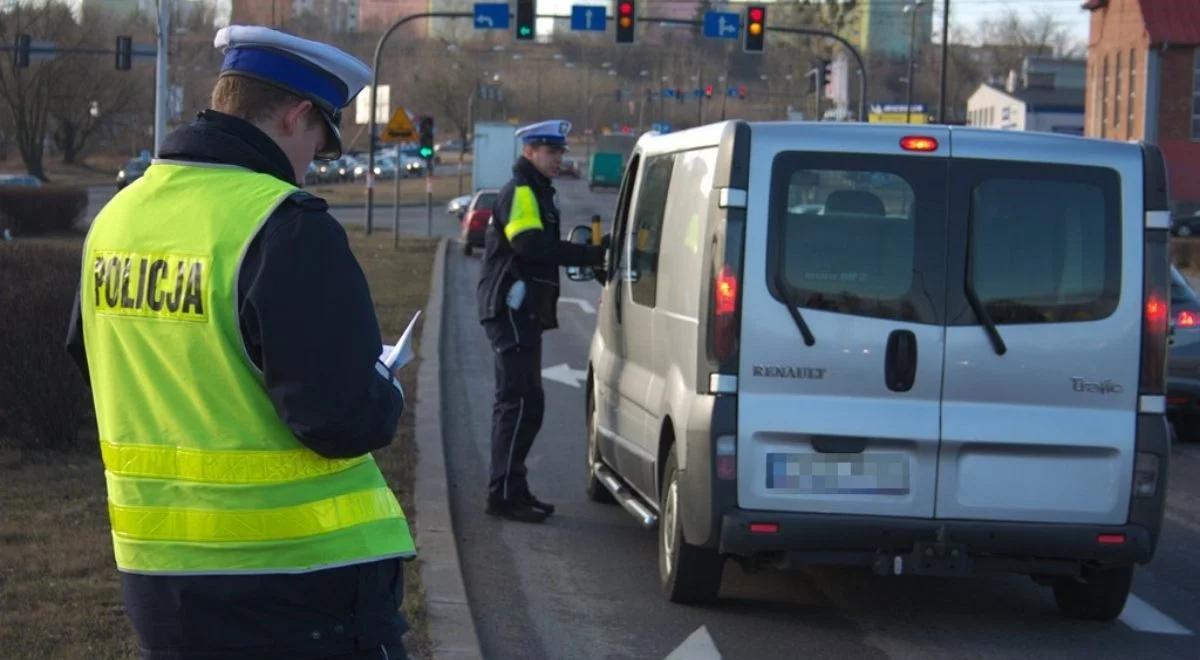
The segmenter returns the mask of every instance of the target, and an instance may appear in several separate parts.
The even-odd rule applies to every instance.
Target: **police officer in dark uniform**
[[[522,154],[513,167],[514,177],[500,190],[486,234],[482,273],[477,292],[479,316],[494,350],[496,387],[491,438],[492,453],[487,514],[524,522],[541,522],[554,511],[554,506],[538,500],[530,491],[526,477],[525,460],[543,420],[544,396],[541,380],[541,333],[557,327],[556,307],[559,294],[559,266],[601,266],[606,252],[602,246],[578,245],[561,240],[560,217],[551,180],[559,172],[571,123],[554,119],[524,127],[515,133],[522,141]]]

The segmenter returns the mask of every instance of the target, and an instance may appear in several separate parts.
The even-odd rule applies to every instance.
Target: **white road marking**
[[[1135,595],[1130,594],[1125,607],[1118,619],[1136,631],[1149,633],[1191,636],[1193,632]]]
[[[596,314],[596,309],[589,301],[580,298],[560,297],[558,302],[562,303],[575,304],[579,306],[584,313],[591,314]]]
[[[694,632],[678,647],[667,656],[665,660],[721,660],[721,655],[704,625]]]
[[[587,375],[586,370],[576,370],[569,367],[566,362],[552,367],[545,368],[541,371],[543,379],[552,380],[576,388],[580,388]]]

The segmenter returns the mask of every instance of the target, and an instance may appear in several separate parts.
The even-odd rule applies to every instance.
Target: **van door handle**
[[[885,370],[885,381],[888,388],[897,392],[905,392],[910,390],[914,384],[917,368],[918,349],[915,334],[908,330],[895,330],[888,336]]]

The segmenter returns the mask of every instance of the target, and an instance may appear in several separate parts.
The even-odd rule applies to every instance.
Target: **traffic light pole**
[[[366,232],[369,236],[373,229],[375,147],[377,94],[380,72],[382,51],[388,40],[395,31],[408,22],[419,19],[434,18],[474,18],[474,12],[429,12],[405,16],[394,22],[380,38],[374,51],[372,81],[369,93],[370,116],[368,122],[368,164],[366,180]]]
[[[859,121],[866,121],[866,116],[867,71],[860,53],[849,41],[834,33],[826,31],[807,28],[784,27],[778,26],[765,26],[766,31],[822,37],[837,41],[856,59],[860,73],[860,89],[858,115]],[[636,20],[652,23],[692,26],[703,26],[703,21],[690,19],[679,19],[664,17],[641,16]]]

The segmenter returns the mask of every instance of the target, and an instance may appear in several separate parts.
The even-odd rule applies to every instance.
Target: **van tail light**
[[[718,480],[734,480],[737,474],[736,437],[731,435],[718,436],[716,443],[715,469]]]
[[[779,524],[770,522],[752,522],[749,526],[749,531],[753,534],[777,534],[779,531]]]
[[[737,340],[736,316],[740,287],[736,271],[727,263],[721,267],[716,276],[712,287],[713,293],[714,326],[712,336],[712,344],[713,354],[718,362],[724,362],[731,358],[736,348]]]
[[[1151,229],[1145,231],[1144,245],[1143,308],[1143,326],[1141,350],[1141,368],[1138,391],[1143,395],[1166,395],[1166,365],[1169,310],[1169,269],[1167,257],[1167,230]]]
[[[1185,310],[1180,312],[1176,319],[1176,327],[1181,328],[1193,328],[1200,324],[1200,318],[1195,313]]]
[[[1158,455],[1150,452],[1137,452],[1135,457],[1133,490],[1136,497],[1154,497],[1157,491],[1160,471],[1160,461]]]

